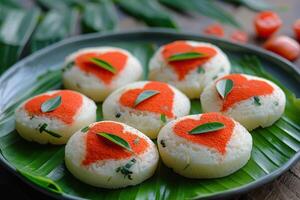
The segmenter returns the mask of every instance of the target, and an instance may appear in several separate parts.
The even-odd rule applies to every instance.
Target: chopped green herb
[[[258,96],[254,96],[254,103],[259,106],[261,105],[260,98]]]
[[[190,157],[187,153],[187,161],[186,159],[187,164],[186,165],[183,169],[183,170],[187,169],[190,165]]]
[[[45,132],[54,137],[58,138],[62,137],[62,136],[56,133],[46,129],[48,125],[49,124],[43,123],[45,124],[39,125],[39,131],[40,133]]]
[[[141,92],[138,96],[135,101],[134,106],[135,107],[142,102],[160,93],[159,91],[155,90],[146,90],[142,92]]]
[[[184,53],[180,53],[172,55],[166,60],[171,61],[178,61],[187,60],[199,58],[206,57],[206,55],[201,53],[195,52],[188,52]]]
[[[108,71],[109,71],[114,74],[116,73],[116,70],[112,65],[105,61],[98,58],[91,58],[90,61],[99,67]]]
[[[228,94],[232,91],[233,87],[233,81],[229,79],[224,79],[217,81],[216,86],[216,88],[220,96],[224,99],[225,99]]]
[[[89,126],[87,126],[83,128],[82,127],[81,132],[85,133],[86,132],[90,129]]]
[[[42,113],[43,112],[49,112],[54,110],[61,105],[62,101],[62,97],[61,96],[57,96],[52,98],[51,98],[44,102],[43,103],[41,106]]]
[[[198,126],[194,128],[190,131],[189,130],[189,134],[199,134],[211,132],[223,129],[225,128],[225,125],[223,123],[219,122],[207,122],[209,123],[205,123]]]
[[[160,116],[160,120],[164,123],[166,123],[167,119],[166,121],[166,115],[165,114],[161,114]]]
[[[163,140],[161,140],[160,143],[164,149],[166,146],[165,141]]]
[[[80,84],[78,83],[76,83],[76,87],[79,89],[81,89],[82,88]]]
[[[69,62],[64,66],[63,71],[65,71],[71,69],[74,65],[75,64],[72,60],[72,62]]]
[[[119,172],[124,175],[124,179],[125,178],[127,177],[130,180],[132,180],[132,177],[131,176],[133,172],[129,169],[136,163],[136,159],[132,158],[134,159],[131,159],[128,163],[123,166],[117,168],[116,170],[117,174]]]
[[[115,117],[118,118],[122,117],[121,116],[121,113],[117,112],[119,113],[116,113]]]
[[[206,73],[205,72],[205,69],[201,66],[200,65],[197,69],[197,73],[202,74]]]
[[[127,150],[132,152],[132,150],[129,143],[127,141],[120,137],[116,135],[110,133],[100,132],[102,133],[98,133],[96,134],[108,140],[121,147],[126,149]]]

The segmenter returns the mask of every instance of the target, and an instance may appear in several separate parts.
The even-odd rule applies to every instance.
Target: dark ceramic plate
[[[218,39],[192,34],[184,34],[166,30],[155,30],[109,34],[93,34],[76,37],[58,43],[37,52],[20,61],[3,74],[0,80],[0,147],[1,151],[0,162],[9,170],[38,190],[58,198],[125,199],[181,199],[226,197],[244,192],[271,181],[281,174],[297,161],[300,155],[300,104],[293,94],[300,96],[299,88],[300,82],[299,70],[289,62],[273,54],[253,46],[241,45]],[[36,94],[52,89],[61,87],[61,69],[65,56],[81,48],[106,45],[123,47],[127,49],[140,59],[144,66],[145,78],[147,77],[147,63],[155,48],[160,45],[175,40],[194,40],[210,42],[219,46],[229,57],[232,64],[233,72],[240,72],[264,77],[273,80],[283,88],[287,96],[287,105],[285,113],[280,120],[270,127],[264,129],[259,128],[251,132],[253,137],[254,144],[251,158],[247,165],[234,174],[223,178],[207,180],[197,180],[187,179],[177,175],[161,163],[154,176],[143,183],[136,186],[115,190],[108,190],[89,186],[75,179],[65,168],[63,163],[64,151],[64,146],[40,145],[24,141],[14,130],[14,121],[13,112],[16,106],[25,99]],[[198,100],[192,100],[192,113],[201,113],[201,107]],[[101,120],[101,105],[99,104],[98,120]]]

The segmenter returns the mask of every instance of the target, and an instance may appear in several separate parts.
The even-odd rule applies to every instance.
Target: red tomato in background
[[[220,24],[216,23],[217,24],[213,24],[206,27],[203,32],[206,34],[213,35],[217,37],[223,37],[224,35],[224,29]]]
[[[231,35],[230,37],[232,41],[234,41],[244,43],[248,42],[248,34],[245,32],[238,30],[236,31],[234,31]]]
[[[269,37],[275,32],[279,29],[282,24],[282,22],[280,18],[275,12],[271,11],[262,11],[256,15],[254,22],[255,27],[257,36],[261,38],[267,38]]]
[[[293,26],[293,28],[295,36],[297,39],[298,40],[300,41],[300,19],[296,20],[296,21]]]
[[[278,54],[287,59],[291,61],[295,60],[299,55],[300,53],[300,46],[297,41],[287,36],[275,36],[266,41],[264,45],[264,48]]]

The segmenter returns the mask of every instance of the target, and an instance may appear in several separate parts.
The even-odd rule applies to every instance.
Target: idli
[[[218,113],[207,113],[203,114],[193,115],[186,116],[170,122],[160,130],[157,143],[162,160],[164,164],[173,169],[176,173],[189,178],[215,178],[227,176],[233,173],[245,165],[250,158],[252,146],[252,138],[248,131],[241,125],[233,119]]]
[[[150,61],[149,66],[149,79],[152,80],[166,82],[174,86],[183,92],[190,98],[198,98],[205,86],[214,80],[224,75],[229,74],[230,70],[230,63],[226,55],[218,47],[208,43],[192,41],[175,41],[159,48]]]
[[[223,77],[217,80],[210,85],[206,87],[201,96],[200,101],[201,99],[202,108],[204,112],[220,112],[233,118],[249,130],[252,130],[258,127],[266,127],[270,126],[280,118],[283,113],[285,108],[286,98],[284,93],[277,85],[270,81],[262,78],[243,74],[232,74]]]
[[[120,188],[141,183],[153,175],[156,169],[159,159],[159,155],[155,145],[149,138],[139,131],[127,125],[121,123],[110,121],[101,121],[84,128],[73,135],[68,142],[65,149],[65,161],[67,169],[77,178],[82,181],[93,186],[105,188]]]
[[[34,141],[43,144],[49,143],[54,144],[65,144],[71,135],[81,128],[90,124],[96,121],[96,106],[94,102],[85,96],[77,92],[68,90],[58,90],[44,93],[31,98],[27,100],[18,107],[15,112],[16,124],[16,129],[23,138],[30,141]]]
[[[159,131],[164,124],[169,121],[188,114],[190,110],[190,101],[185,95],[175,88],[163,82],[147,81],[142,81],[129,84],[117,90],[107,97],[103,104],[103,115],[104,119],[122,122],[134,127],[153,139],[156,138]]]
[[[126,50],[114,47],[96,47],[94,48],[88,48],[82,49],[72,54],[66,58],[63,76],[63,81],[65,88],[81,92],[95,101],[100,102],[104,100],[112,91],[126,84],[139,80],[142,75],[142,67],[139,61],[131,53]]]

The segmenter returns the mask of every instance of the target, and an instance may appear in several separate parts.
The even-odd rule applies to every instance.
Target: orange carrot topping
[[[49,95],[48,94],[42,95],[35,97],[27,102],[24,106],[25,110],[30,114],[28,115],[37,116],[42,116],[59,119],[60,120],[67,124],[71,124],[74,120],[74,116],[75,116],[78,110],[82,105],[82,100],[83,102],[82,96],[78,93],[68,90],[64,90],[60,91],[53,94]],[[62,103],[55,110],[48,112],[42,112],[41,107],[43,103],[51,98],[55,97],[60,95],[62,99]]]
[[[206,146],[210,148],[216,149],[217,151],[223,155],[226,153],[226,146],[231,137],[235,125],[232,119],[229,118],[218,113],[205,113],[207,114],[202,114],[201,118],[199,120],[191,119],[186,119],[179,122],[174,126],[173,130],[175,134],[188,140],[198,144]],[[210,132],[197,135],[195,135],[189,134],[189,131],[200,125],[210,122],[219,122],[224,124],[226,128],[219,130]]]
[[[118,136],[127,141],[130,145],[134,153],[138,155],[146,151],[149,145],[146,140],[132,133],[124,131],[123,126],[117,123],[111,122],[99,122],[89,129],[86,136],[86,152],[85,157],[82,162],[83,165],[89,165],[98,161],[109,159],[122,159],[131,157],[133,154],[120,146],[96,134],[101,132],[110,133]]]
[[[246,100],[250,98],[255,96],[268,95],[272,93],[274,89],[271,85],[264,81],[258,80],[247,80],[247,78],[239,74],[232,74],[221,78],[224,79],[229,79],[233,81],[233,88],[231,92],[227,95],[223,102],[222,111],[226,111],[227,110],[235,104],[241,101]]]
[[[143,88],[139,89],[133,89],[129,90],[122,94],[122,95],[119,100],[119,103],[124,106],[134,108],[138,110],[144,111],[155,112],[153,113],[163,114],[171,118],[172,117],[174,116],[172,111],[174,94],[172,90],[166,83],[158,82],[150,82],[146,84],[145,84]],[[134,107],[136,98],[140,95],[139,94],[146,90],[154,90],[159,91],[159,94],[157,94],[135,106]]]
[[[114,51],[101,54],[103,53],[85,53],[78,56],[75,60],[75,65],[81,69],[83,71],[87,73],[93,74],[106,84],[110,84],[114,77],[118,75],[124,68],[127,60],[127,55],[124,54],[120,52]],[[91,58],[95,58],[100,59],[108,63],[116,69],[116,73],[115,74],[109,71],[99,67],[94,63],[91,62]]]
[[[200,53],[206,55],[203,57],[188,60],[176,61],[169,61],[169,64],[177,74],[179,80],[183,80],[187,74],[191,71],[196,69],[201,66],[205,63],[211,58],[217,54],[216,50],[210,47],[204,46],[200,46],[194,47],[190,45],[184,41],[176,41],[166,45],[165,46],[162,51],[162,54],[165,60],[168,60],[169,57],[180,53],[195,52]]]

